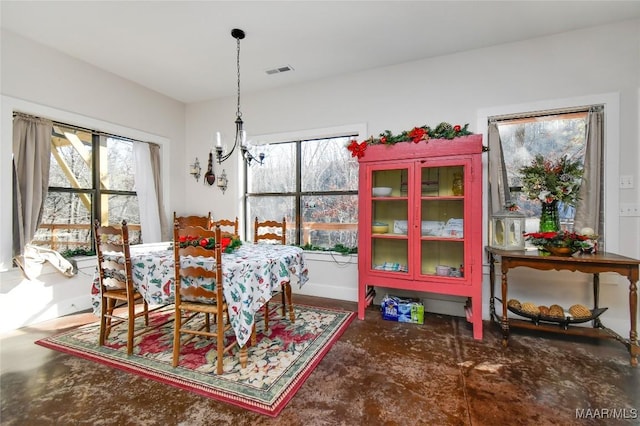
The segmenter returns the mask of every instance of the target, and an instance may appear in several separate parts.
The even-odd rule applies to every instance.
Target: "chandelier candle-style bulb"
[[[221,147],[221,134],[220,132],[216,132],[216,145],[217,147]]]

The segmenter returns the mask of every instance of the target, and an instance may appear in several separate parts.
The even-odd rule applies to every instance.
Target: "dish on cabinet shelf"
[[[372,225],[372,233],[380,233],[378,234],[384,233],[388,233],[389,229],[389,225],[387,223],[381,222],[374,222]]]
[[[390,187],[373,187],[372,190],[372,195],[375,197],[379,197],[390,196],[392,192],[392,188]]]
[[[407,265],[398,263],[396,262],[385,262],[382,264],[374,265],[373,269],[382,271],[395,272],[408,272],[408,268]]]

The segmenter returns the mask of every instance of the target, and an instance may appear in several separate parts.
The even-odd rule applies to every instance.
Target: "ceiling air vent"
[[[266,70],[266,74],[269,75],[285,72],[290,71],[294,70],[292,69],[294,68],[289,65],[285,65],[285,66],[278,67]]]

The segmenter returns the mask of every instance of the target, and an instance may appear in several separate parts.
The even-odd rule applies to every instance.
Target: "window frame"
[[[260,141],[257,145],[287,143],[295,143],[295,150],[296,162],[294,191],[284,192],[264,192],[256,193],[248,191],[248,175],[250,167],[261,167],[257,165],[248,165],[243,160],[242,169],[243,180],[242,185],[243,194],[241,206],[245,232],[248,240],[252,235],[253,218],[248,217],[249,207],[249,197],[273,196],[294,197],[294,209],[295,223],[291,224],[295,229],[295,240],[287,243],[298,245],[303,244],[304,231],[301,226],[302,220],[302,210],[301,201],[304,196],[358,195],[358,190],[328,191],[302,191],[301,154],[301,144],[306,141],[312,141],[335,138],[361,139],[366,133],[366,127],[363,123],[323,129],[319,129],[268,135],[258,135],[253,138]],[[289,223],[286,229],[290,229]]]
[[[617,171],[620,160],[620,93],[613,92],[569,98],[540,100],[527,103],[478,108],[476,127],[483,135],[484,140],[488,142],[488,123],[490,117],[545,110],[579,107],[586,105],[604,105],[606,113],[604,119],[604,138],[603,161],[605,165],[604,174],[604,232],[605,238],[603,251],[618,252],[620,240],[619,233],[620,226],[618,218],[619,192],[617,185],[618,181]],[[483,231],[484,245],[488,244],[489,238],[489,226],[491,218],[490,214],[483,223]],[[488,191],[483,191],[483,212],[489,212]],[[484,181],[488,183],[488,158],[485,158],[483,167]]]
[[[48,186],[47,191],[47,198],[50,193],[83,194],[89,194],[91,198],[91,205],[89,229],[89,240],[85,242],[88,247],[88,252],[93,252],[95,245],[95,237],[93,229],[93,223],[98,218],[102,219],[102,202],[103,196],[121,196],[138,197],[137,191],[133,190],[129,191],[125,190],[102,189],[100,180],[101,172],[101,144],[107,145],[109,139],[113,139],[130,143],[145,142],[122,136],[112,134],[108,134],[95,129],[91,129],[57,121],[53,121],[52,138],[57,135],[60,136],[56,131],[56,127],[60,127],[63,130],[75,130],[87,133],[91,135],[91,188],[76,188],[70,187]],[[130,224],[133,230],[137,232],[140,241],[142,237],[140,233],[140,223],[136,224]],[[64,252],[71,250],[68,243],[66,250],[59,250],[50,244],[49,248]],[[79,241],[71,244],[80,248],[84,248],[85,244],[79,244]],[[53,230],[50,242],[54,243]],[[49,227],[43,227],[39,223],[38,230]]]
[[[2,94],[0,97],[1,101],[0,132],[3,141],[11,141],[13,136],[13,112],[20,112],[71,124],[81,127],[97,129],[103,132],[117,135],[137,140],[143,140],[160,146],[161,171],[163,182],[170,182],[170,156],[166,154],[171,151],[171,139],[134,128],[108,121],[69,111]],[[14,268],[13,257],[13,238],[5,238],[0,241],[0,271],[10,270]],[[13,203],[11,203],[10,208],[0,209],[0,234],[5,235],[12,235],[13,223]],[[12,167],[0,167],[0,185],[2,194],[12,194]],[[12,158],[12,143],[0,144],[0,150],[3,158]],[[171,185],[165,184],[162,189],[162,198],[167,204],[171,198]],[[5,195],[5,201],[9,201]]]
[[[540,121],[551,122],[563,120],[583,119],[585,128],[587,124],[590,106],[564,109],[560,111],[556,110],[550,110],[538,111],[527,113],[521,113],[490,117],[490,121],[497,125],[499,131],[501,125],[514,125],[535,123]],[[509,185],[508,189],[512,197],[522,192],[522,185],[515,186]],[[573,216],[565,218],[568,221],[564,224],[561,217],[561,226],[568,226],[572,229],[575,215],[575,206],[573,206]],[[524,212],[527,222],[532,218],[537,219],[541,213],[528,214]],[[583,161],[587,142],[585,138],[579,151],[582,152],[581,156]],[[505,150],[504,141],[501,134],[499,142],[502,146],[503,153]],[[521,177],[518,172],[513,172],[514,177]],[[538,229],[529,229],[528,232],[536,232]],[[528,205],[532,204],[527,199]],[[540,208],[542,203],[538,203]],[[487,212],[490,216],[492,212]],[[521,195],[520,198],[526,198]],[[536,143],[539,140],[535,139]],[[491,168],[491,163],[488,167]]]

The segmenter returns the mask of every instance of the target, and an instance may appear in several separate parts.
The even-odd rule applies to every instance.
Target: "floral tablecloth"
[[[304,263],[303,250],[299,247],[283,245],[255,244],[246,242],[233,253],[222,255],[223,290],[229,309],[230,321],[241,348],[250,338],[256,312],[270,299],[273,291],[279,289],[282,282],[290,281],[292,277],[296,277],[300,287],[308,281],[308,270]],[[174,279],[175,275],[173,250],[170,243],[131,246],[132,270],[134,285],[150,305],[164,305],[174,303]],[[92,287],[92,298],[93,310],[96,315],[100,315],[100,287],[96,273]],[[187,264],[198,263],[213,268],[215,261],[210,258],[196,258],[186,257],[181,260]]]

